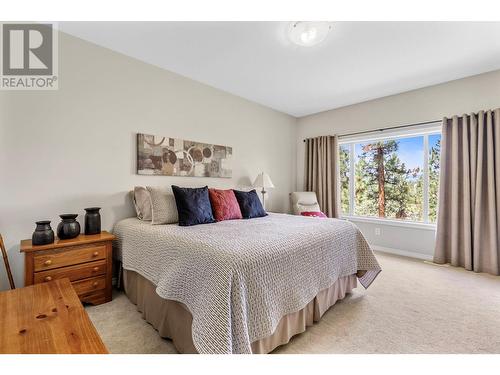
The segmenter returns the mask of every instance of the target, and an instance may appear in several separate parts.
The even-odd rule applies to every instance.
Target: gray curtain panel
[[[312,191],[316,193],[321,210],[329,217],[339,217],[339,206],[338,177],[338,136],[321,136],[319,137],[306,139],[305,170],[305,190]]]
[[[485,272],[495,275],[500,275],[500,243],[499,239],[500,229],[500,109],[443,119],[439,204],[436,247],[434,258],[435,263],[448,263],[478,272]]]

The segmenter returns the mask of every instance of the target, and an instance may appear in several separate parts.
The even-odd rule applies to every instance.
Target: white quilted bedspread
[[[251,353],[251,343],[272,334],[279,321],[284,315],[300,310],[316,296],[320,290],[330,287],[339,277],[355,274],[360,270],[367,271],[359,280],[365,288],[369,286],[381,269],[373,253],[363,236],[354,224],[342,220],[295,216],[282,214],[270,214],[266,217],[247,220],[235,220],[189,227],[181,227],[175,224],[167,225],[155,225],[132,218],[120,221],[114,228],[118,253],[125,269],[135,271],[157,285],[156,293],[163,298],[182,302],[188,307],[193,317],[192,334],[194,345],[200,353]]]

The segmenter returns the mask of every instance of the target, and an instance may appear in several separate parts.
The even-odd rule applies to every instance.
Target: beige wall
[[[157,185],[208,186],[221,188],[248,187],[260,170],[269,173],[276,188],[269,191],[268,210],[287,212],[288,208],[288,194],[295,186],[295,131],[296,119],[232,95],[64,34],[60,34],[59,61],[59,90],[51,92],[0,92],[0,232],[4,236],[18,286],[23,284],[23,259],[18,250],[19,240],[31,237],[35,220],[50,219],[55,230],[61,213],[79,213],[81,224],[85,207],[102,206],[103,229],[110,229],[117,220],[134,214],[126,193],[135,185]],[[149,176],[135,175],[135,136],[137,131],[233,146],[233,179]],[[8,287],[3,266],[0,265],[0,290]]]
[[[382,98],[316,114],[298,119],[297,138],[297,187],[300,191],[303,187],[304,165],[304,148],[303,139],[314,136],[368,130],[413,123],[440,119],[445,116],[492,108],[500,107],[500,70],[492,72]],[[427,256],[433,254],[434,240],[434,231],[424,230],[403,230],[399,227],[358,223],[371,244],[387,248],[394,248]],[[374,236],[374,227],[381,227],[381,236]]]

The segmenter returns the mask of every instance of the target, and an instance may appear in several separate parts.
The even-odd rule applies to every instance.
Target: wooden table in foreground
[[[69,279],[61,279],[0,293],[0,354],[107,354],[108,352],[70,283]]]

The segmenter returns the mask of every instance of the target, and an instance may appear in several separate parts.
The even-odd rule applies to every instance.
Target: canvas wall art
[[[144,175],[181,176],[192,177],[217,177],[228,178],[232,177],[232,147],[204,143],[161,136],[142,134],[137,134],[137,174]]]

